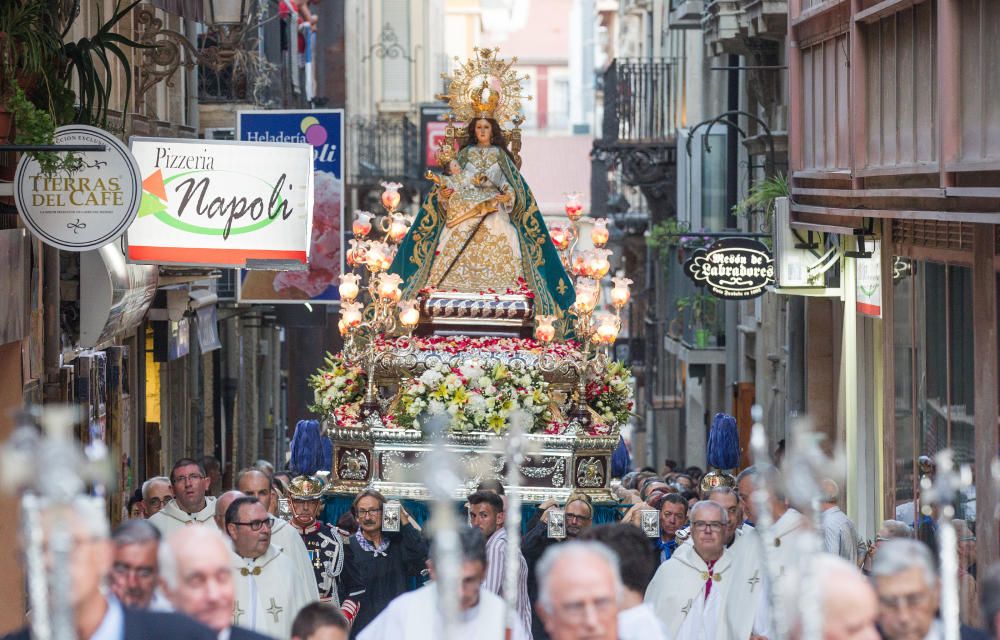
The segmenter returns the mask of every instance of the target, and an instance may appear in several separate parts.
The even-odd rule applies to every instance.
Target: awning
[[[140,323],[156,292],[158,269],[154,266],[127,264],[117,242],[93,251],[80,253],[80,304],[81,310],[79,347],[94,348],[107,342],[117,335],[126,333]]]

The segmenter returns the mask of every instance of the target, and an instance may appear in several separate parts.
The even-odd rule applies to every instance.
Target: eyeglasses
[[[173,496],[166,496],[163,498],[152,498],[144,502],[146,502],[149,506],[156,508],[160,507],[161,505],[164,506],[169,503],[173,500]]]
[[[271,519],[265,519],[263,520],[255,520],[247,522],[230,522],[233,524],[240,526],[247,526],[253,531],[259,531],[263,525],[267,527],[267,528],[271,528]]]
[[[357,512],[360,517],[364,517],[370,515],[376,515],[382,512],[382,508],[380,506],[379,508],[367,509],[358,509]]]
[[[587,607],[593,607],[599,615],[609,612],[614,609],[616,603],[613,598],[598,598],[591,601],[573,601],[560,604],[559,608],[563,614],[574,621],[582,621],[586,613]]]
[[[564,518],[568,521],[586,522],[592,520],[591,516],[580,515],[568,513],[566,513]]]
[[[112,570],[116,575],[123,576],[127,576],[133,573],[139,578],[146,579],[153,577],[156,572],[153,567],[141,566],[132,566],[124,563],[116,562],[112,565]]]
[[[205,476],[200,474],[191,474],[187,476],[179,476],[173,479],[173,483],[178,484],[195,483],[205,478]]]
[[[905,608],[911,609],[922,606],[931,594],[927,591],[921,591],[912,593],[895,596],[879,596],[879,602],[882,607],[893,610],[899,610]]]
[[[722,522],[716,522],[696,521],[692,524],[692,528],[696,530],[703,531],[707,530],[714,532],[720,532],[724,526]]]

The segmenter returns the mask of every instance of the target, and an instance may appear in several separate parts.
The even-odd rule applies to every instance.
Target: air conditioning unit
[[[822,235],[812,234],[816,241],[816,248],[803,248],[807,238],[790,227],[790,215],[789,198],[783,197],[775,200],[775,207],[773,225],[773,241],[776,276],[775,286],[779,289],[784,288],[823,288],[825,285],[822,270],[810,278],[810,268],[818,264],[823,253]]]

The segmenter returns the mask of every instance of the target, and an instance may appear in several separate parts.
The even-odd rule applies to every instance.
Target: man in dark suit
[[[929,548],[920,542],[910,539],[891,539],[882,543],[872,562],[871,578],[878,597],[878,625],[881,636],[887,640],[909,640],[940,639],[944,638],[942,621],[937,616],[940,603],[940,582],[937,568]],[[961,640],[986,640],[990,637],[981,630],[962,625],[960,629]]]
[[[104,515],[103,500],[80,496],[71,505],[50,508],[43,514],[42,521],[47,535],[57,528],[70,533],[72,553],[67,571],[71,585],[67,601],[55,601],[54,606],[72,606],[75,630],[77,638],[96,639],[113,638],[125,640],[171,640],[177,638],[197,640],[215,640],[215,634],[209,629],[183,616],[166,613],[155,613],[125,608],[114,596],[103,592],[102,586],[108,579],[114,556],[109,536],[109,527]],[[30,625],[4,638],[6,640],[27,640],[31,636]],[[57,596],[61,593],[57,589],[52,592]]]
[[[246,629],[232,625],[235,599],[234,578],[230,563],[230,548],[223,535],[215,528],[191,526],[174,530],[160,546],[159,557],[161,589],[176,611],[183,613],[212,629],[220,640],[269,640],[268,636]]]

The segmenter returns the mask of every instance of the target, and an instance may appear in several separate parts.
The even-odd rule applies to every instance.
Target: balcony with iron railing
[[[354,186],[376,185],[381,181],[390,180],[400,182],[407,186],[419,183],[422,170],[419,128],[404,114],[382,114],[373,118],[355,117],[348,122],[348,141],[352,150],[348,176]]]
[[[678,62],[673,58],[641,59],[618,58],[613,60],[603,74],[603,105],[604,109],[601,136],[602,145],[620,145],[643,144],[673,141],[679,123],[680,105],[683,89],[678,80]]]

